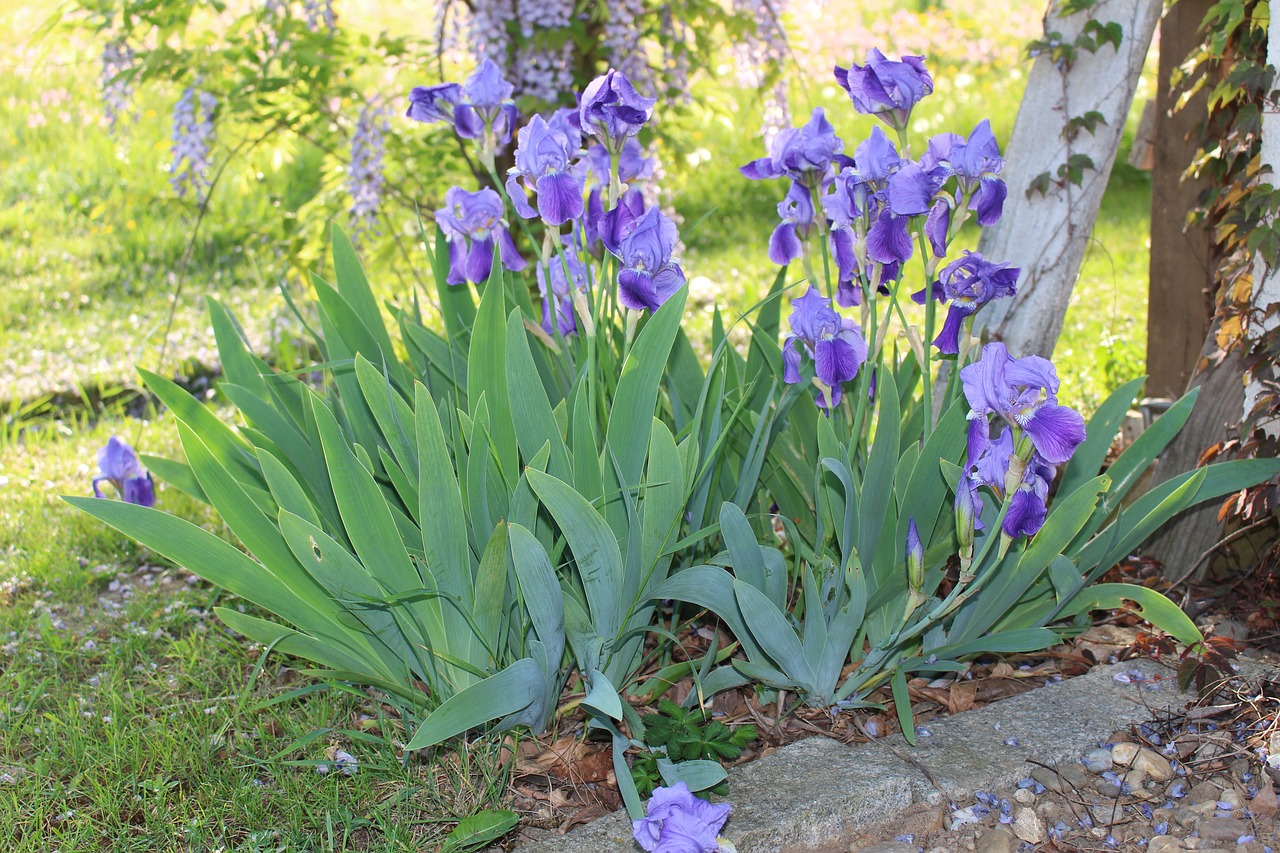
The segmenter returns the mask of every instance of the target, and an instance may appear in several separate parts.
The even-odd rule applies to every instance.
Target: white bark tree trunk
[[[1108,43],[1093,53],[1081,50],[1075,62],[1065,70],[1059,69],[1048,52],[1035,59],[1007,152],[1005,174],[1009,192],[1002,221],[984,231],[978,250],[989,260],[1009,263],[1023,270],[1016,297],[995,302],[977,314],[975,333],[1004,341],[1015,356],[1052,354],[1118,148],[1123,128],[1162,8],[1161,0],[1103,0],[1090,10],[1061,18],[1050,12],[1044,31],[1061,33],[1065,42],[1071,44],[1091,18],[1104,24],[1113,21],[1122,25],[1123,37],[1118,50]],[[1026,193],[1036,177],[1047,171],[1056,182],[1058,167],[1077,154],[1088,155],[1096,168],[1084,171],[1081,187],[1066,181],[1051,185],[1046,193]],[[1069,120],[1093,111],[1101,112],[1106,124],[1097,124],[1092,134],[1084,128],[1070,141],[1065,137]]]
[[[1267,311],[1280,303],[1280,269],[1268,268],[1260,255],[1254,259],[1252,304],[1255,310],[1255,318],[1247,330],[1251,342],[1280,326],[1280,311]],[[1260,160],[1264,168],[1263,181],[1274,185],[1280,172],[1280,108],[1269,102],[1264,109],[1262,120]],[[1263,383],[1277,380],[1277,365],[1264,365],[1255,373],[1245,375],[1244,416],[1252,410],[1260,395],[1268,392]],[[1280,15],[1272,15],[1268,29],[1267,64],[1280,69],[1280,25]],[[1272,437],[1280,435],[1280,420],[1273,419],[1259,425]]]

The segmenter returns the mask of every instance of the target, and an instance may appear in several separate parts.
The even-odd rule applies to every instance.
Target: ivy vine
[[[1093,16],[1099,0],[1065,0],[1056,7],[1056,18],[1060,19],[1078,14],[1085,14],[1089,16],[1075,37],[1069,40],[1061,31],[1048,31],[1048,22],[1054,15],[1046,16],[1046,30],[1043,36],[1030,42],[1025,48],[1030,59],[1046,55],[1064,78],[1083,53],[1094,54],[1109,44],[1118,52],[1124,37],[1123,27],[1116,21],[1101,21]],[[1061,133],[1068,146],[1068,157],[1056,170],[1056,176],[1047,170],[1036,176],[1025,191],[1028,200],[1037,192],[1044,196],[1054,187],[1065,188],[1068,184],[1081,187],[1086,172],[1097,168],[1092,158],[1086,154],[1071,151],[1070,147],[1082,131],[1094,134],[1098,126],[1107,124],[1105,117],[1098,110],[1091,110],[1081,115],[1069,117]]]

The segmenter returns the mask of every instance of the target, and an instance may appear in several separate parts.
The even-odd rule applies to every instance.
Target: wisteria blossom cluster
[[[354,231],[357,235],[371,232],[375,226],[384,188],[385,180],[383,159],[384,155],[385,135],[389,128],[385,109],[375,102],[370,102],[362,109],[352,136],[350,162],[347,175],[347,188],[352,201],[349,211]]]
[[[113,38],[104,45],[101,61],[102,68],[100,76],[101,94],[103,102],[103,111],[109,131],[115,132],[120,118],[131,115],[134,92],[134,85],[128,74],[135,64],[135,53],[124,38]]]
[[[636,185],[654,174],[655,164],[635,138],[652,116],[655,100],[639,94],[625,74],[614,69],[593,81],[581,95],[578,109],[561,109],[547,116],[533,115],[517,132],[512,168],[501,182],[514,214],[522,220],[541,220],[546,235],[536,269],[543,305],[544,329],[566,336],[578,332],[574,295],[590,289],[589,252],[600,246],[616,259],[616,299],[625,309],[655,311],[686,282],[683,271],[673,256],[679,239],[676,224],[655,205],[649,205]],[[515,86],[501,77],[496,65],[486,58],[463,87],[451,82],[412,90],[407,117],[424,122],[451,122],[460,137],[478,141],[490,165],[498,148],[507,144],[518,116],[511,98]],[[491,188],[472,192],[455,186],[446,193],[446,205],[435,216],[450,244],[449,283],[482,282],[490,275],[494,246],[505,269],[520,272],[526,265],[513,243],[502,200]]]
[[[203,203],[210,184],[208,173],[211,163],[211,150],[215,138],[214,117],[217,101],[215,95],[188,85],[175,105],[173,118],[171,184],[178,196],[183,198],[189,192],[194,194],[198,202]]]

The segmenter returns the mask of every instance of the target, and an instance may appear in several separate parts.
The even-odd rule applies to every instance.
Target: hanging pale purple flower
[[[92,487],[95,498],[105,498],[98,485],[104,482],[110,483],[124,502],[150,507],[155,503],[154,484],[150,474],[142,466],[134,450],[125,442],[113,435],[105,446],[98,451],[97,458],[100,471],[98,476],[92,480]]]
[[[329,33],[336,30],[336,15],[333,8],[333,0],[304,0],[303,8],[307,27],[312,32],[318,32],[322,25]]]
[[[477,59],[487,59],[493,61],[504,72],[508,69],[510,46],[510,36],[507,30],[507,23],[516,19],[514,0],[474,0],[470,3],[471,17],[468,38],[468,43]]]
[[[720,850],[721,844],[718,835],[728,818],[731,808],[730,804],[714,804],[694,796],[683,781],[672,786],[655,788],[647,804],[645,817],[632,822],[633,837],[643,850],[653,853],[707,853]]]
[[[347,174],[347,189],[352,201],[350,213],[354,236],[372,232],[376,223],[385,181],[383,160],[386,131],[389,129],[385,109],[374,101],[370,101],[361,111],[351,142],[351,156]]]
[[[509,171],[505,186],[517,213],[526,219],[540,217],[555,228],[583,215],[584,177],[580,166],[576,161],[581,143],[565,121],[552,125],[536,114],[519,132],[514,165]],[[537,192],[537,211],[529,203],[529,194]]]
[[[503,267],[513,271],[523,270],[526,264],[513,243],[503,219],[504,207],[501,197],[494,189],[486,188],[471,193],[455,185],[446,192],[445,207],[435,211],[435,219],[448,240],[450,265],[446,281],[452,285],[486,281],[491,273],[495,242]]]
[[[100,80],[105,117],[109,131],[114,132],[121,116],[137,117],[133,108],[134,84],[130,75],[135,63],[135,53],[122,36],[111,39],[104,45],[101,61],[102,66]]]
[[[849,94],[858,113],[876,115],[897,131],[905,130],[912,110],[919,101],[933,91],[933,81],[925,67],[922,56],[903,56],[900,61],[889,60],[875,47],[868,52],[865,66],[852,63],[848,70],[837,66],[834,71],[837,81]]]
[[[1059,381],[1052,363],[1038,355],[1017,359],[1011,357],[1003,343],[995,342],[984,347],[980,359],[959,371],[964,393],[970,405],[970,419],[984,419],[991,413],[999,415],[1010,425],[1025,433],[1037,453],[1047,464],[1058,465],[1070,459],[1075,449],[1085,439],[1085,425],[1080,413],[1057,403]]]
[[[171,185],[180,199],[189,191],[194,193],[198,202],[203,204],[210,184],[206,173],[211,165],[211,150],[215,135],[213,120],[217,102],[216,96],[188,85],[174,107],[172,145]]]
[[[828,391],[818,396],[818,407],[825,408],[837,406],[842,396],[842,385],[855,377],[867,357],[868,347],[858,324],[851,319],[843,317],[831,307],[831,300],[823,296],[811,285],[806,294],[792,301],[793,310],[789,319],[791,331],[785,340],[782,352],[784,363],[784,383],[793,384],[803,380],[799,370],[802,349],[814,361],[816,377]]]
[[[646,53],[642,46],[644,39],[644,20],[646,13],[644,0],[615,0],[610,3],[600,5],[605,12],[602,39],[602,44],[609,56],[611,67],[623,73],[634,84],[650,84],[652,72],[649,66]]]
[[[771,145],[777,135],[791,124],[786,81],[779,78],[771,88],[766,86],[770,73],[780,70],[789,56],[788,40],[782,20],[789,4],[788,0],[733,0],[732,8],[735,16],[750,21],[753,25],[742,39],[736,41],[733,48],[737,83],[743,89],[762,92],[762,131],[766,144]]]

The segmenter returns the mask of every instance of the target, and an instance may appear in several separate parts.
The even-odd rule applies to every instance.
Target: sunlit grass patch
[[[0,448],[0,675],[0,822],[12,851],[193,849],[290,850],[433,850],[460,817],[501,803],[507,783],[492,743],[464,744],[401,764],[404,729],[371,694],[327,688],[292,669],[286,659],[270,656],[228,632],[211,613],[213,605],[237,607],[237,600],[177,569],[59,500],[59,494],[86,494],[96,469],[95,452],[115,430],[141,450],[169,456],[178,450],[171,422],[104,422],[72,433],[53,424]],[[226,534],[207,509],[161,484],[158,506]],[[338,747],[360,762],[353,776],[339,772],[328,754]]]

